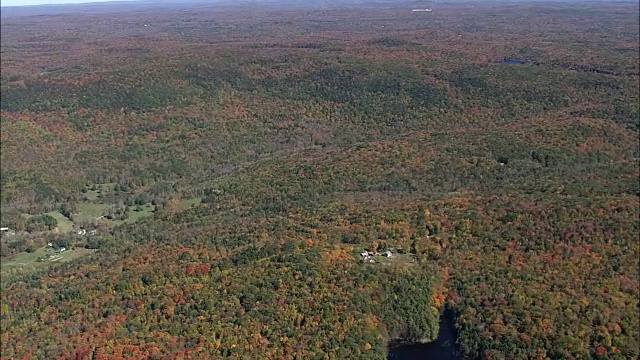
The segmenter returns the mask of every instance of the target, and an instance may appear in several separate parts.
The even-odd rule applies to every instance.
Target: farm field
[[[151,205],[145,205],[140,208],[140,211],[132,211],[127,219],[122,222],[127,223],[131,223],[135,222],[140,219],[147,217],[150,217],[154,215],[154,207]]]
[[[82,221],[86,221],[88,222],[99,218],[104,215],[104,213],[109,206],[109,205],[105,204],[87,203],[79,203],[78,206],[78,214],[73,218]]]
[[[69,220],[69,219],[59,212],[57,211],[46,213],[46,215],[49,215],[56,219],[57,223],[57,227],[61,233],[67,233],[72,231],[73,229],[73,222]]]
[[[22,253],[12,258],[6,259],[2,259],[1,266],[3,274],[4,272],[8,277],[11,272],[15,273],[19,271],[22,273],[27,273],[31,270],[41,267],[45,267],[56,262],[68,262],[81,257],[94,253],[95,250],[80,248],[72,249],[58,254],[46,247],[43,247],[31,253]],[[47,258],[47,260],[42,261],[38,261],[38,258]]]

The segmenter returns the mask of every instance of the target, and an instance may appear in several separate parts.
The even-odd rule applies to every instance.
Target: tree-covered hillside
[[[1,26],[0,177],[3,234],[0,239],[1,283],[1,357],[9,359],[239,358],[243,359],[385,359],[390,340],[429,342],[438,337],[438,319],[446,309],[454,315],[459,357],[466,359],[636,359],[640,354],[639,302],[640,158],[638,7],[631,3],[432,3],[433,12],[412,12],[413,2],[359,6],[279,7],[252,5],[195,6],[181,9],[140,9],[115,15],[98,12],[3,18]]]

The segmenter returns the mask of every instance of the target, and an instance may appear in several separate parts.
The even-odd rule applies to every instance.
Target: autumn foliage
[[[111,204],[118,209],[153,204],[154,214],[131,224],[109,227],[85,245],[96,253],[69,262],[1,273],[1,358],[86,359],[243,358],[270,359],[385,359],[389,340],[429,341],[438,337],[438,317],[447,308],[455,317],[458,353],[470,359],[636,359],[639,354],[638,302],[639,294],[638,73],[638,8],[633,4],[517,3],[433,4],[434,12],[412,13],[410,4],[269,8],[256,5],[187,6],[180,10],[143,8],[114,14],[98,12],[3,18],[1,69],[1,186],[2,224],[22,231],[39,221],[37,215],[64,208],[73,217],[73,204]],[[46,235],[34,235],[20,243],[2,235],[2,261],[47,243]],[[374,264],[361,261],[360,252],[393,252],[396,256]],[[110,189],[94,200],[85,195],[98,185]],[[183,205],[190,198],[202,199],[197,205]]]

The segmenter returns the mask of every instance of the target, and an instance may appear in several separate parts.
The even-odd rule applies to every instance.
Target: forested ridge
[[[635,359],[640,355],[639,290],[640,187],[638,9],[635,3],[540,3],[432,4],[433,12],[411,12],[414,3],[357,6],[273,7],[255,5],[194,5],[180,10],[137,8],[117,14],[95,12],[2,18],[0,176],[3,233],[0,241],[1,283],[1,357],[9,359],[35,358],[96,359],[150,358],[385,359],[390,340],[428,342],[438,338],[438,318],[448,309],[453,315],[461,359]],[[360,259],[363,252],[371,252],[375,263]]]

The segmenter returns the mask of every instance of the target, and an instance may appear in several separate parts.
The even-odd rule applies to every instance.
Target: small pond
[[[440,323],[440,330],[438,339],[433,342],[425,344],[413,344],[409,343],[395,345],[391,344],[389,350],[387,359],[392,360],[458,360],[455,353],[456,335],[455,328],[453,322],[453,314],[447,311],[441,316]]]

